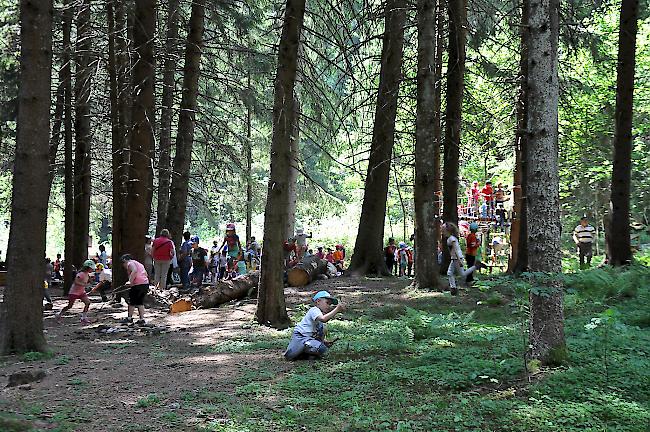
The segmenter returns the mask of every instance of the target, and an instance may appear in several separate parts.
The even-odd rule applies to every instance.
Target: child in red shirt
[[[474,222],[470,224],[470,232],[466,238],[466,252],[465,256],[468,268],[474,265],[476,260],[480,243],[476,234],[478,230],[478,224]],[[470,285],[473,280],[473,273],[470,273],[466,279],[466,282]]]
[[[484,198],[485,202],[487,206],[489,217],[493,216],[494,212],[494,198],[493,200],[494,191],[491,184],[491,181],[487,181],[485,185],[481,191],[481,194]]]

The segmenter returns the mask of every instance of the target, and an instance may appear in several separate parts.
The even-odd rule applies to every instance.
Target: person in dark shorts
[[[122,320],[123,323],[133,323],[133,312],[137,306],[139,319],[136,324],[141,325],[145,324],[144,316],[145,312],[143,301],[149,289],[149,281],[146,270],[143,264],[133,259],[129,254],[125,254],[120,259],[121,264],[123,265],[127,272],[130,287],[129,292],[129,300],[127,317]]]

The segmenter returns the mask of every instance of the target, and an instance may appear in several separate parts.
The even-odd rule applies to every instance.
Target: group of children
[[[411,277],[414,263],[414,250],[404,242],[401,242],[396,246],[394,238],[389,238],[388,244],[384,249],[385,260],[388,270],[392,272],[394,275],[402,277],[405,276]]]
[[[302,228],[298,228],[294,236],[288,238],[283,245],[285,265],[285,269],[292,268],[303,259],[314,255],[321,259],[323,259],[334,265],[339,273],[344,273],[346,253],[344,245],[340,244],[335,245],[334,249],[322,246],[317,247],[316,252],[308,247],[306,240],[313,237],[313,233],[306,234]]]
[[[480,244],[480,240],[477,235],[479,225],[475,222],[469,223],[469,232],[466,237],[466,252],[463,256],[459,241],[460,235],[457,225],[449,222],[442,225],[442,234],[446,238],[446,242],[451,258],[447,273],[449,280],[449,284],[452,295],[458,295],[458,290],[455,275],[459,274],[470,284],[473,280],[473,272],[486,266],[478,260],[478,252]],[[414,260],[414,250],[404,242],[400,242],[397,246],[393,238],[389,238],[388,244],[384,249],[384,255],[387,268],[396,275],[403,276],[411,276]],[[442,264],[442,252],[439,247],[438,256],[438,264]],[[467,263],[468,268],[465,270],[463,257]]]
[[[510,198],[511,191],[501,183],[498,183],[496,189],[494,189],[490,180],[486,181],[483,187],[480,186],[479,181],[474,180],[471,187],[466,188],[467,207],[459,206],[459,214],[463,214],[467,216],[486,219],[497,219],[501,224],[505,223],[507,218],[506,203]]]
[[[80,320],[83,323],[91,323],[87,315],[91,304],[89,294],[99,290],[102,294],[102,299],[106,301],[105,291],[111,288],[111,274],[110,269],[104,268],[104,264],[87,259],[81,266],[74,277],[74,281],[68,293],[68,304],[56,314],[56,318],[59,323],[64,315],[79,299],[85,304]],[[132,258],[129,254],[122,255],[119,261],[126,271],[129,279],[128,286],[128,304],[127,317],[122,320],[123,323],[132,323],[134,311],[138,310],[139,319],[135,324],[144,325],[145,321],[144,299],[149,289],[149,279],[144,265]],[[93,285],[93,280],[98,282],[90,291],[86,290]]]

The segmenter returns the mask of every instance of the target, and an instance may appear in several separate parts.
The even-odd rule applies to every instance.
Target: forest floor
[[[277,331],[254,324],[255,300],[245,300],[210,309],[170,315],[161,309],[150,308],[148,321],[155,326],[144,330],[117,324],[126,313],[94,302],[89,316],[96,321],[90,325],[79,324],[80,304],[58,325],[51,310],[45,312],[45,330],[51,353],[0,358],[0,431],[54,430],[59,431],[378,431],[382,430],[461,431],[547,431],[584,430],[650,431],[650,278],[646,270],[633,270],[634,276],[597,270],[584,273],[566,291],[566,334],[571,358],[565,364],[550,369],[524,363],[526,303],[520,289],[523,282],[506,277],[486,277],[456,298],[447,293],[412,291],[405,279],[344,278],[317,282],[303,289],[286,288],[287,307],[294,322],[304,315],[313,291],[325,288],[344,301],[349,309],[329,324],[331,336],[341,338],[322,361],[286,362],[282,356],[292,330]],[[18,371],[44,369],[46,377],[27,386],[4,388],[8,376]],[[638,288],[623,292],[616,287],[633,284]],[[66,303],[59,298],[54,308],[55,312]]]

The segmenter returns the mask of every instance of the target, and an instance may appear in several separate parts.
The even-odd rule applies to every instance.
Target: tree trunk
[[[62,74],[64,82],[64,192],[65,200],[64,217],[65,221],[64,226],[65,237],[64,254],[64,277],[63,294],[67,295],[73,281],[71,265],[73,261],[74,251],[73,237],[74,233],[74,164],[73,155],[72,100],[71,45],[72,9],[69,0],[66,0],[63,4],[63,63]]]
[[[90,4],[90,0],[82,0],[79,4],[79,9],[77,13],[77,34],[75,58],[76,62],[75,79],[75,164],[74,211],[73,260],[67,264],[79,265],[88,258],[88,246],[91,190],[91,142],[92,138],[90,102],[91,94],[91,83],[93,72],[91,65],[92,35]]]
[[[296,95],[293,105],[294,109],[293,118],[294,123],[292,129],[292,133],[290,143],[290,166],[288,174],[288,194],[289,198],[288,215],[285,231],[285,238],[294,236],[295,230],[297,202],[297,186],[299,159],[300,124],[300,101]]]
[[[49,143],[49,154],[48,158],[49,162],[49,174],[48,172],[49,184],[51,185],[54,179],[56,172],[56,158],[60,143],[62,122],[63,124],[65,97],[65,84],[62,77],[65,75],[64,66],[62,66],[58,75],[59,82],[57,86],[56,94],[55,109],[53,117],[54,121]]]
[[[192,296],[192,303],[199,308],[212,308],[233,300],[238,300],[246,297],[252,295],[258,286],[259,278],[259,272],[253,271],[242,277],[232,280],[218,282],[216,285],[211,285],[203,286],[198,293]]]
[[[630,236],[630,183],[631,179],[633,138],[632,133],[636,38],[638,25],[639,0],[622,0],[620,18],[618,64],[617,62],[617,76],[614,149],[611,188],[611,219],[609,240],[610,264],[616,266],[629,264],[632,259]]]
[[[252,92],[251,85],[251,74],[248,70],[247,81],[248,99],[246,103],[246,117],[247,121],[246,128],[246,141],[245,145],[246,161],[246,239],[247,243],[251,239],[252,233],[252,207],[253,201],[252,178],[252,106],[251,108],[252,100],[250,100]]]
[[[178,18],[179,0],[170,0],[168,6],[167,26],[163,78],[162,102],[160,124],[159,167],[158,182],[157,213],[156,234],[166,227],[166,218],[169,201],[171,134],[173,118],[173,109],[175,89],[175,77],[176,65],[178,60],[176,51],[178,35]]]
[[[511,237],[511,254],[508,265],[508,273],[519,273],[527,271],[528,263],[526,213],[525,195],[527,179],[527,117],[528,113],[527,102],[528,56],[529,20],[528,16],[529,0],[522,0],[522,12],[520,34],[521,39],[520,46],[520,68],[519,77],[520,85],[516,109],[515,154],[515,166],[513,192],[514,203],[510,239]]]
[[[353,255],[351,260],[350,269],[351,273],[391,275],[386,267],[383,252],[383,241],[390,168],[394,141],[395,123],[403,58],[404,28],[406,20],[406,4],[404,0],[388,0],[385,9],[385,28],[381,60],[380,78],[370,154],[364,192],[361,216]]]
[[[448,0],[449,28],[447,87],[447,100],[445,120],[444,157],[443,190],[443,221],[458,224],[458,214],[457,210],[459,181],[459,170],[462,106],[464,87],[466,29],[467,16],[465,0]],[[443,262],[442,269],[447,269],[450,260],[448,248],[443,247]]]
[[[436,54],[435,50],[436,40],[435,24],[436,0],[418,0],[417,9],[418,50],[417,100],[416,115],[415,177],[414,194],[415,216],[415,242],[417,246],[415,257],[415,265],[417,269],[413,285],[418,288],[436,289],[438,284],[437,252],[436,251],[438,218],[435,212],[435,160],[434,156],[436,144],[434,128],[435,116],[435,66]]]
[[[561,230],[559,204],[558,139],[558,60],[557,56],[558,40],[558,18],[559,0],[531,0],[529,10],[530,34],[528,50],[528,128],[528,178],[526,198],[529,269],[533,272],[561,272],[561,251],[560,246]],[[530,297],[530,329],[529,334],[532,357],[551,364],[562,361],[566,351],[563,324],[563,293],[559,283],[550,282],[537,293],[531,290]]]
[[[179,117],[176,141],[176,153],[174,158],[171,187],[170,200],[166,217],[167,227],[179,248],[184,226],[189,184],[189,174],[194,134],[195,116],[197,107],[198,85],[200,73],[201,50],[203,38],[205,6],[205,0],[193,1],[186,45],[181,107]]]
[[[128,214],[128,223],[124,224],[123,231],[124,235],[123,242],[124,250],[131,254],[137,261],[144,262],[144,242],[148,229],[150,209],[148,199],[150,180],[152,175],[151,150],[154,144],[153,124],[155,120],[154,111],[154,80],[155,76],[154,61],[154,40],[156,25],[156,0],[137,0],[135,8],[133,38],[134,45],[137,55],[133,69],[134,101],[131,113],[132,128],[129,138],[129,151],[130,155],[129,174],[126,201],[126,210]]]
[[[278,51],[278,63],[274,87],[273,130],[271,149],[271,161],[264,226],[264,248],[262,256],[260,282],[256,320],[261,324],[279,328],[286,328],[291,324],[286,311],[283,287],[284,259],[283,242],[288,217],[289,199],[289,191],[288,178],[292,163],[290,145],[295,124],[294,89],[296,76],[298,52],[305,8],[305,0],[287,0],[283,26]]]
[[[464,86],[465,58],[466,25],[467,17],[465,0],[448,0],[449,26],[448,62],[447,79],[447,96],[444,150],[443,205],[443,221],[448,222],[458,223],[457,205],[458,201],[460,147],[462,105]]]
[[[21,51],[20,62],[21,70],[18,99],[17,131],[13,180],[11,224],[7,257],[7,284],[1,313],[0,353],[5,354],[45,350],[46,342],[43,333],[42,304],[43,290],[43,274],[38,271],[25,272],[25,263],[34,262],[36,256],[40,264],[45,253],[48,198],[50,186],[48,176],[42,174],[48,171],[48,151],[50,127],[50,118],[52,51],[52,20],[53,10],[51,1],[33,1],[21,0],[20,5]]]
[[[112,158],[113,198],[112,233],[112,256],[115,261],[126,252],[124,245],[124,228],[127,222],[126,208],[127,186],[128,182],[129,150],[127,145],[128,95],[130,76],[129,59],[127,49],[125,12],[123,0],[108,0],[107,5],[107,20],[109,36],[108,70],[110,90]],[[122,266],[118,265],[112,267],[114,286],[122,286],[127,280],[127,274]]]
[[[441,189],[440,152],[442,145],[441,112],[442,88],[442,77],[444,42],[443,31],[444,33],[444,22],[445,0],[437,0],[436,19],[436,54],[434,72],[435,76],[434,101],[433,138],[435,142],[434,153],[434,183],[435,199],[434,203],[435,211],[435,215],[439,218],[441,207],[442,190]],[[436,229],[438,233],[436,239],[437,242],[439,238],[439,225]]]
[[[301,287],[307,285],[313,281],[315,277],[326,272],[328,263],[326,260],[322,259],[315,255],[310,256],[305,258],[299,263],[287,272],[288,285],[292,287]]]

